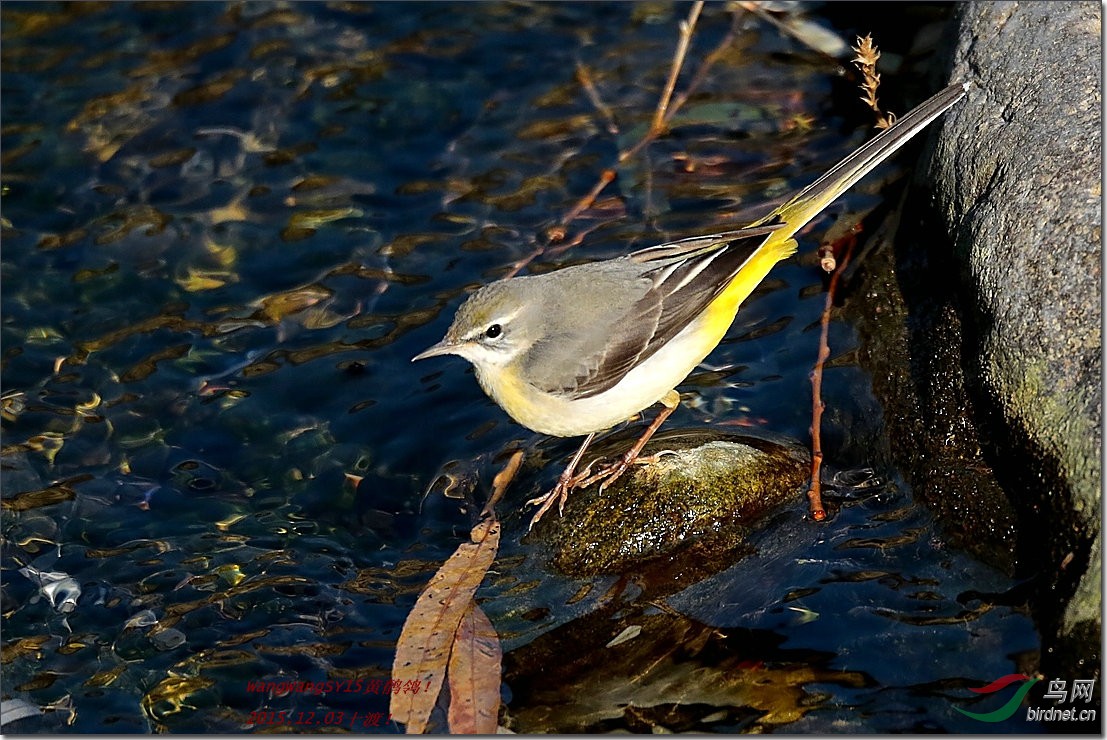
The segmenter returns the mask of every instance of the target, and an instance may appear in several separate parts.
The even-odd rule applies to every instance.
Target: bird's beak
[[[448,339],[444,339],[413,357],[412,362],[436,356],[454,353],[457,347],[456,343],[451,343]]]

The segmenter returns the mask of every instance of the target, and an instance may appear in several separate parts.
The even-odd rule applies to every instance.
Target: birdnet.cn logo
[[[1047,690],[1042,697],[1042,701],[1052,701],[1054,705],[1045,707],[1027,706],[1025,716],[1026,721],[1064,721],[1093,722],[1098,718],[1096,709],[1083,706],[1092,702],[1094,691],[1095,679],[1074,679],[1070,690],[1067,680],[1053,679],[1047,683]],[[1031,688],[1041,680],[1022,674],[1008,674],[985,686],[968,690],[981,695],[1008,695],[1005,703],[990,712],[974,712],[958,707],[953,707],[959,712],[975,720],[991,723],[1007,720],[1020,711],[1022,702]],[[1005,689],[1013,685],[1018,685],[1017,690],[1009,694]]]

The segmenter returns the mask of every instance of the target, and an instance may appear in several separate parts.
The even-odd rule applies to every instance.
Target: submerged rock
[[[659,613],[648,604],[639,604],[627,610],[614,604],[562,626],[505,655],[504,678],[514,697],[506,724],[515,733],[611,733],[734,732],[737,725],[747,732],[766,732],[797,721],[827,702],[829,695],[818,687],[833,686],[855,691],[873,682],[863,672],[837,669],[833,654],[785,647],[785,638],[771,631],[716,627],[671,611]]]
[[[742,436],[721,436],[700,432],[679,431],[655,438],[643,453],[649,455],[665,451],[655,461],[634,467],[601,495],[598,484],[570,496],[563,519],[549,514],[536,525],[532,538],[551,547],[551,565],[570,577],[658,569],[684,581],[689,575],[713,573],[732,564],[743,548],[743,541],[750,525],[781,504],[803,495],[802,488],[809,476],[808,452],[795,442]],[[623,448],[607,453],[609,460]]]

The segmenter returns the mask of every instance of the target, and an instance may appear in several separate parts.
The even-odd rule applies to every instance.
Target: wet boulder
[[[695,431],[678,431],[656,437],[643,453],[657,457],[649,463],[635,466],[601,495],[598,484],[570,496],[563,519],[551,511],[538,523],[531,537],[551,550],[551,564],[562,573],[575,577],[649,570],[667,572],[683,582],[727,568],[742,554],[744,538],[750,527],[780,505],[801,496],[810,471],[809,453],[794,441],[734,435],[724,436]],[[601,445],[595,452],[611,459],[626,447],[605,451]]]

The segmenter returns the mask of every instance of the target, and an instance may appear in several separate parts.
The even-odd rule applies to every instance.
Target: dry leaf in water
[[[471,542],[463,543],[435,574],[416,602],[403,627],[397,646],[392,675],[394,681],[417,681],[425,688],[420,692],[392,694],[390,709],[393,720],[404,724],[409,734],[423,733],[442,687],[451,650],[459,626],[472,605],[472,597],[495,558],[498,548],[501,526],[497,520],[489,518],[479,523],[470,533]]]
[[[448,674],[450,697],[448,720],[449,732],[456,734],[496,734],[500,700],[502,647],[493,625],[480,607],[474,603],[459,625],[449,661]]]

